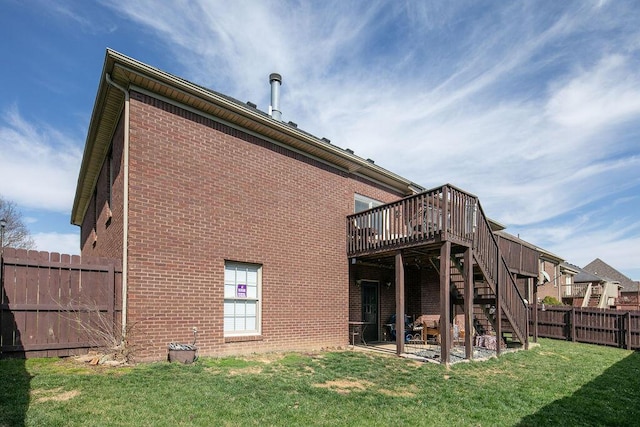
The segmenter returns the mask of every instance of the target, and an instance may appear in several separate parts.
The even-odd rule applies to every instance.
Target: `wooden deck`
[[[443,186],[394,202],[348,216],[347,221],[348,239],[347,252],[350,257],[379,254],[393,250],[422,246],[447,241],[466,246],[472,246],[477,224],[477,213],[478,205],[476,197],[450,186]]]
[[[528,313],[509,266],[502,254],[497,239],[484,213],[477,197],[450,185],[445,185],[394,202],[347,216],[347,253],[349,258],[393,265],[395,270],[397,324],[398,337],[403,335],[405,325],[399,320],[404,318],[404,260],[407,256],[428,255],[439,260],[441,316],[445,325],[451,326],[450,302],[456,299],[464,304],[467,357],[472,359],[471,340],[474,319],[473,306],[479,295],[483,301],[495,301],[496,312],[491,314],[497,336],[507,331],[526,347],[528,343]],[[443,363],[449,363],[450,343],[446,337],[451,334],[443,334]],[[452,292],[452,271],[462,277],[460,287]],[[404,343],[399,338],[396,344],[398,356],[404,352]]]

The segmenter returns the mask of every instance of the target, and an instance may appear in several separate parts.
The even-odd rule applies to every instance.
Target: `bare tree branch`
[[[22,215],[14,202],[4,199],[0,194],[0,219],[3,219],[7,222],[3,232],[3,242],[0,243],[5,247],[9,247],[21,249],[36,249],[36,245],[29,231],[26,227],[22,219]]]

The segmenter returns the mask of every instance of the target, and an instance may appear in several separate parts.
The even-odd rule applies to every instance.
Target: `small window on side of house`
[[[359,194],[355,194],[354,199],[354,213],[356,213],[373,208],[379,206],[383,204],[383,202],[364,196]]]
[[[261,265],[227,261],[225,263],[224,278],[224,337],[261,335],[261,301],[262,269]]]

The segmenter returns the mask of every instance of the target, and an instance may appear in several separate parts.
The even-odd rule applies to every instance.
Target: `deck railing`
[[[471,245],[475,228],[477,198],[448,185],[420,193],[401,200],[347,216],[348,244],[347,251],[350,256],[354,256],[422,242],[451,239]]]
[[[577,283],[579,284],[573,283],[575,284],[565,285],[563,287],[563,297],[570,298],[585,298],[586,292],[588,285],[587,283]]]

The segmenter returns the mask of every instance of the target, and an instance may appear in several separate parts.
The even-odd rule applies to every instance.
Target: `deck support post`
[[[404,352],[405,328],[404,318],[405,319],[404,297],[405,293],[404,274],[404,266],[403,262],[402,251],[397,251],[395,255],[395,262],[396,304],[396,323],[395,327],[396,331],[396,352],[399,357]]]
[[[451,294],[450,285],[451,262],[450,258],[451,252],[451,242],[447,241],[441,246],[440,257],[440,321],[441,357],[441,364],[449,365],[450,361],[451,333],[450,292]]]
[[[464,324],[465,330],[465,359],[473,359],[472,334],[473,336],[473,295],[474,291],[473,270],[473,263],[472,248],[470,247],[464,251],[464,266],[463,270],[464,280],[464,310],[465,320]]]

